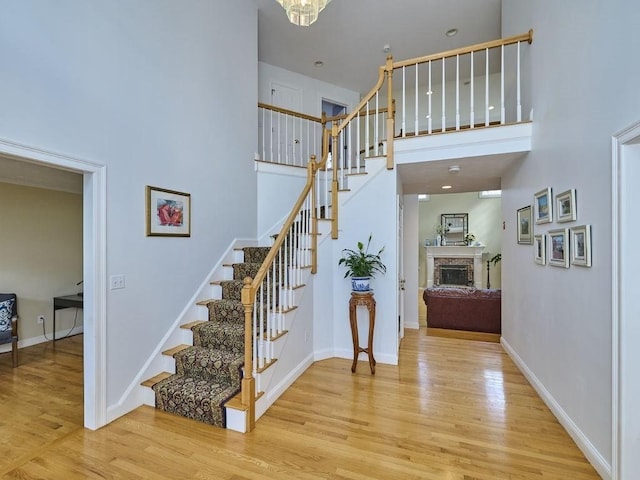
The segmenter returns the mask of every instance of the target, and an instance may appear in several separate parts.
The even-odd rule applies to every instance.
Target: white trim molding
[[[72,171],[83,174],[83,278],[84,306],[83,310],[84,348],[84,427],[94,430],[106,425],[106,284],[105,280],[106,264],[106,166],[94,162],[44,150],[36,147],[19,144],[5,139],[0,139],[0,155],[8,155],[17,159]]]

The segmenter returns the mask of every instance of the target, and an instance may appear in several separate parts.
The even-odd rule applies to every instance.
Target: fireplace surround
[[[427,266],[426,270],[427,282],[426,288],[437,286],[454,285],[459,286],[463,285],[478,288],[482,288],[482,252],[485,248],[481,246],[472,247],[466,246],[442,246],[438,247],[426,246],[426,253]],[[467,281],[464,283],[445,283],[440,266],[452,266],[464,266],[467,271]]]

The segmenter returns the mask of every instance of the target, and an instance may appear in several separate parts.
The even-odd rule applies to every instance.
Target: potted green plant
[[[338,265],[342,265],[346,267],[346,271],[344,278],[351,277],[352,283],[352,290],[355,292],[366,292],[370,291],[370,279],[379,273],[383,275],[386,271],[386,267],[381,260],[381,255],[384,250],[384,246],[379,250],[377,254],[369,253],[369,249],[372,237],[370,234],[366,248],[362,242],[357,242],[357,250],[347,249],[343,249],[342,256],[339,260]]]

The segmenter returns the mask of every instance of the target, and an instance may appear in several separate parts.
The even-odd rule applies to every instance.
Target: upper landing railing
[[[390,166],[393,165],[393,150],[389,140],[411,136],[424,135],[504,124],[519,123],[530,119],[531,104],[529,96],[523,94],[522,83],[523,58],[533,38],[533,30],[524,34],[431,55],[395,62],[389,57],[386,64],[380,67],[378,81],[352,112],[345,116],[333,117],[315,117],[264,104],[259,104],[259,160],[305,167],[312,154],[321,159],[322,129],[328,125],[337,126],[336,139],[331,141],[333,157],[329,159],[329,167],[336,165],[342,178],[344,173],[359,172],[368,156],[391,155]]]

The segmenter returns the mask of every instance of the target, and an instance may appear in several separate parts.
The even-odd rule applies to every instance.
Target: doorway
[[[636,289],[635,266],[640,264],[640,256],[633,240],[640,234],[637,218],[637,207],[640,203],[640,195],[637,186],[640,181],[640,121],[615,135],[612,140],[612,339],[612,391],[612,480],[621,480],[634,477],[640,470],[640,459],[637,454],[640,449],[640,413],[637,407],[640,403],[640,322],[640,301],[635,293]]]
[[[106,287],[104,277],[106,270],[106,183],[105,166],[95,163],[6,141],[0,139],[0,154],[14,159],[78,173],[83,175],[83,229],[84,333],[83,338],[84,362],[84,427],[91,429],[96,429],[106,424],[106,348],[105,321]]]

